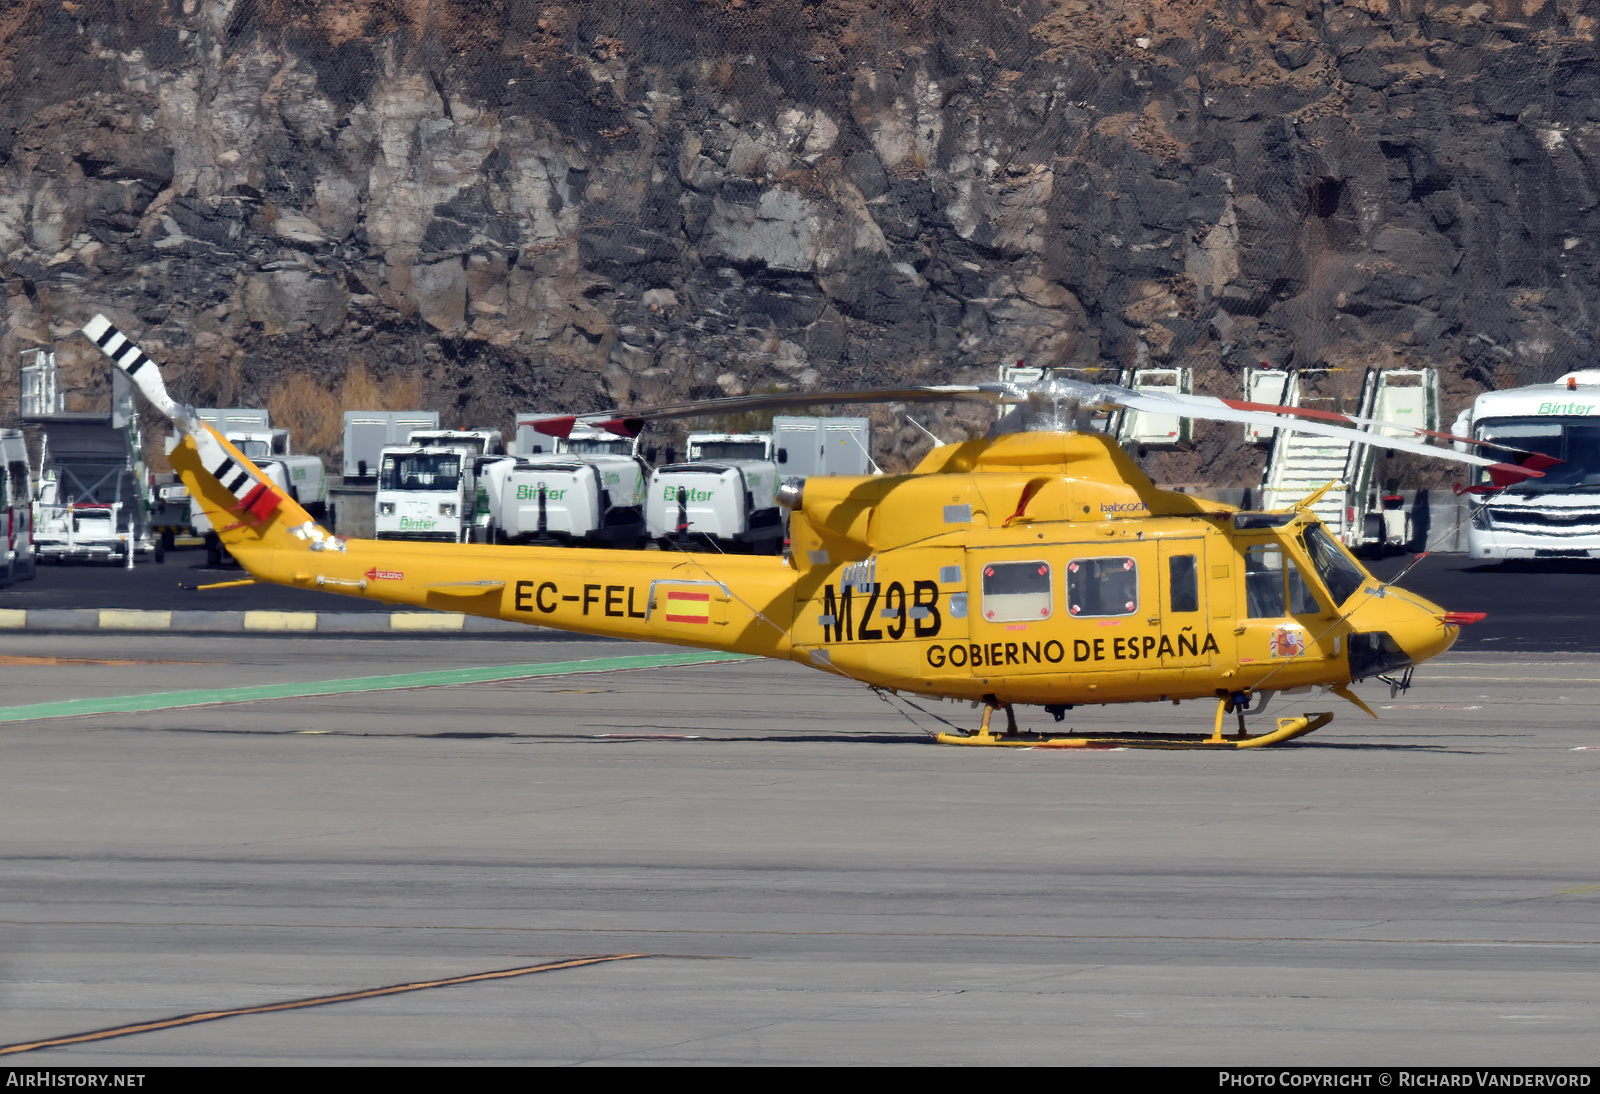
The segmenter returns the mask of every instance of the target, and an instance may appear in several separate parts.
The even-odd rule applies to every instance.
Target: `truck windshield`
[[[1493,419],[1478,424],[1477,438],[1555,457],[1565,462],[1544,469],[1543,477],[1530,479],[1507,488],[1512,493],[1555,493],[1579,490],[1588,491],[1600,487],[1600,419],[1536,417]],[[1506,455],[1507,462],[1514,462],[1515,456]],[[1479,481],[1486,476],[1480,470]],[[1484,455],[1495,455],[1491,450]]]
[[[580,440],[568,439],[561,442],[560,451],[572,455],[585,456],[604,455],[627,456],[631,454],[632,442],[619,438],[614,440],[606,439],[584,439]]]
[[[269,443],[264,440],[241,439],[234,442],[239,451],[248,458],[255,459],[272,455]]]
[[[474,455],[484,455],[486,440],[482,438],[447,431],[437,434],[412,434],[410,443],[423,445],[456,448],[464,450]]]
[[[759,441],[707,441],[696,444],[691,455],[693,459],[713,461],[718,460],[727,460],[762,461],[767,459],[766,443]]]
[[[455,491],[458,487],[460,472],[460,456],[452,454],[418,454],[383,457],[378,489],[400,491]]]

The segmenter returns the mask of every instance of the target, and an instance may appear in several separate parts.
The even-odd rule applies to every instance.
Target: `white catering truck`
[[[472,538],[475,516],[479,508],[480,470],[506,458],[500,432],[496,430],[412,430],[406,445],[385,447],[381,452],[375,501],[375,536],[379,539],[405,539],[466,542]]]
[[[383,448],[402,445],[413,430],[438,430],[440,417],[438,411],[345,411],[344,418],[342,475],[345,482],[372,482],[376,478]]]
[[[780,554],[785,534],[783,511],[776,505],[775,494],[782,481],[831,474],[865,474],[871,465],[869,423],[865,417],[835,418],[796,416],[775,418],[771,433],[733,434],[695,433],[688,437],[687,461],[655,468],[646,491],[645,517],[650,536],[664,547],[710,543],[724,550]]]
[[[1468,552],[1475,559],[1600,558],[1600,369],[1567,373],[1553,383],[1483,393],[1456,419],[1452,432],[1558,458],[1563,462],[1544,468],[1542,477],[1531,478],[1488,495],[1474,510],[1468,533]]]
[[[484,502],[489,514],[490,538],[497,542],[574,544],[634,548],[646,544],[642,500],[648,468],[639,453],[639,441],[555,415],[519,414],[516,458],[489,468],[484,477]],[[534,423],[560,422],[565,435],[542,432]]]

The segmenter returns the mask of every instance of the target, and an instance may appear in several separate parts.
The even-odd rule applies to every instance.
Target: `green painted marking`
[[[522,678],[655,668],[753,659],[750,655],[709,652],[638,655],[559,662],[456,669],[300,683],[274,684],[211,690],[196,690],[53,702],[0,709],[0,723],[114,713],[130,713],[177,708],[278,699],[501,681]]]

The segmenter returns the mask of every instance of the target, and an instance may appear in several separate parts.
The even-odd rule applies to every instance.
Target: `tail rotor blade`
[[[83,333],[123,372],[136,384],[153,406],[170,419],[177,418],[177,405],[168,393],[159,369],[147,355],[103,315],[97,315],[82,328]]]

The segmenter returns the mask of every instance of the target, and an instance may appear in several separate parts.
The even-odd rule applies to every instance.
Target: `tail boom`
[[[203,425],[172,453],[172,463],[195,499],[199,499],[234,558],[253,576],[269,582],[421,608],[464,613],[590,634],[782,657],[791,655],[787,627],[793,611],[795,572],[777,558],[347,539],[331,535],[227,442]]]

